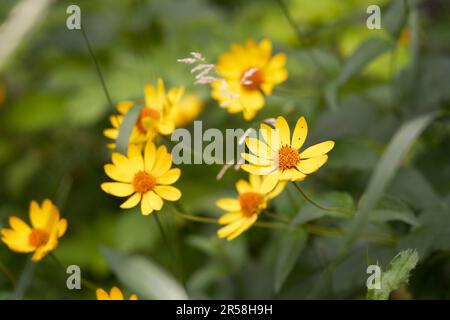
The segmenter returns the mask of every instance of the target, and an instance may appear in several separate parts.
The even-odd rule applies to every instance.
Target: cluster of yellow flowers
[[[202,108],[202,101],[195,94],[185,94],[183,87],[166,90],[163,80],[159,79],[156,86],[146,85],[144,91],[144,104],[129,138],[127,155],[114,151],[111,157],[112,163],[104,165],[105,174],[114,181],[101,183],[101,189],[111,195],[127,198],[119,207],[126,209],[140,205],[141,214],[148,215],[163,208],[164,201],[178,201],[182,195],[181,191],[172,185],[180,178],[181,172],[180,168],[172,168],[172,156],[164,145],[157,145],[156,137],[170,134],[178,127],[182,127],[197,117]],[[245,142],[249,152],[241,155],[248,162],[240,167],[249,174],[249,180],[239,180],[236,184],[238,198],[225,198],[217,200],[217,206],[227,212],[217,222],[223,225],[217,232],[219,238],[234,239],[252,226],[271,200],[283,191],[288,181],[301,181],[324,165],[328,158],[327,154],[334,146],[334,141],[326,141],[300,151],[306,139],[308,129],[305,117],[299,117],[292,135],[286,119],[279,116],[274,127],[261,123],[262,139],[247,137]],[[272,43],[267,39],[259,43],[249,40],[244,47],[237,44],[231,45],[231,51],[223,54],[215,67],[220,79],[211,80],[212,97],[231,113],[242,112],[246,120],[251,120],[264,105],[264,97],[271,94],[275,85],[287,80],[286,57],[283,53],[272,55]],[[31,227],[17,217],[9,217],[10,228],[1,230],[2,240],[11,250],[23,253],[34,252],[33,261],[38,261],[57,247],[59,237],[63,236],[67,228],[67,220],[61,219],[57,207],[48,199],[40,206],[32,200],[29,211]],[[113,141],[107,147],[115,149],[121,125],[127,112],[136,104],[132,101],[123,101],[117,104],[117,114],[110,117],[112,128],[104,130],[104,135]],[[118,287],[113,287],[109,294],[102,289],[96,291],[98,300],[125,299]],[[225,80],[227,93],[222,89]],[[136,300],[137,296],[133,295],[128,299]]]

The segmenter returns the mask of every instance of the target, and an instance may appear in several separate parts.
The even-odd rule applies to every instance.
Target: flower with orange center
[[[172,201],[177,201],[181,196],[181,192],[176,188],[170,185],[174,183],[179,179],[181,172],[178,168],[171,168],[172,164],[172,158],[165,146],[160,146],[157,150],[155,145],[152,141],[148,141],[142,154],[141,148],[135,145],[130,145],[127,156],[117,153],[112,153],[112,164],[106,164],[104,168],[105,172],[109,177],[118,182],[107,182],[102,184],[101,187],[106,193],[119,197],[129,197],[121,206],[121,208],[131,208],[141,203],[141,214],[147,215],[162,208],[163,204],[163,200]]]
[[[148,140],[152,140],[156,135],[167,135],[172,133],[176,126],[184,125],[193,120],[201,110],[202,105],[200,99],[194,95],[184,95],[184,87],[170,89],[166,92],[163,80],[159,79],[156,88],[149,84],[145,86],[145,103],[139,115],[130,137],[129,143],[136,145],[143,146]],[[119,130],[125,115],[135,104],[133,101],[122,101],[116,106],[119,114],[110,116],[110,121],[112,128],[104,129],[104,134],[108,139],[116,140],[119,134]],[[111,148],[115,148],[115,143],[107,145]]]
[[[220,79],[216,81],[212,82],[212,97],[231,113],[236,113],[243,112],[243,115],[246,120],[252,120],[256,114],[264,105],[264,97],[271,94],[275,85],[279,84],[285,81],[288,75],[285,66],[287,58],[285,54],[281,53],[272,56],[272,44],[269,40],[265,39],[258,44],[249,39],[244,47],[238,44],[233,44],[230,51],[221,55],[217,64],[216,69]]]
[[[111,288],[109,295],[104,289],[99,288],[96,290],[96,294],[97,300],[125,300],[124,296],[119,288],[115,287]],[[138,300],[138,298],[136,294],[131,294],[128,300]]]
[[[241,166],[243,170],[255,175],[267,175],[269,183],[274,186],[278,181],[300,181],[305,179],[306,175],[314,172],[327,162],[328,157],[327,154],[334,146],[334,141],[327,141],[311,146],[300,152],[300,149],[303,145],[307,136],[307,124],[304,117],[299,118],[296,124],[293,135],[291,140],[290,130],[286,119],[280,116],[276,121],[275,129],[266,124],[262,124],[260,132],[264,140],[250,137],[246,137],[246,144],[251,153],[243,153],[242,156],[248,163]]]
[[[282,192],[287,182],[281,182],[275,186],[269,184],[267,178],[254,175],[249,175],[249,181],[239,180],[236,184],[236,188],[239,194],[238,198],[224,198],[220,199],[216,202],[217,206],[228,212],[220,218],[218,223],[227,225],[218,230],[217,234],[221,238],[225,238],[230,241],[235,238],[251,227],[256,221],[262,210],[266,208],[269,201]]]
[[[40,260],[57,247],[58,239],[63,236],[67,228],[67,223],[66,219],[60,219],[60,214],[58,209],[49,199],[45,199],[41,207],[33,200],[30,205],[29,214],[31,223],[31,227],[25,222],[18,217],[12,216],[8,219],[11,229],[1,229],[2,241],[13,251],[23,253],[27,253],[34,252],[31,260],[36,261]]]

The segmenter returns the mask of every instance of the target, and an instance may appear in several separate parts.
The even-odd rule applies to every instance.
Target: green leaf
[[[346,62],[338,78],[337,82],[338,86],[341,86],[347,82],[351,78],[357,74],[365,68],[370,62],[383,53],[393,48],[393,42],[382,38],[378,38],[373,37],[368,39],[359,46],[353,53]]]
[[[313,205],[309,203],[305,204],[297,215],[292,222],[295,224],[303,224],[310,221],[320,218],[327,215],[342,218],[351,218],[353,215],[355,209],[355,205],[353,199],[350,194],[343,192],[330,192],[320,196],[316,199],[318,203],[327,207],[332,208],[336,208],[336,210],[331,211],[325,210],[320,209]],[[345,209],[345,212],[337,209]]]
[[[136,105],[129,109],[127,113],[124,116],[119,130],[119,134],[116,143],[116,150],[123,154],[127,154],[128,146],[131,135],[134,127],[138,119],[142,106]]]
[[[413,119],[404,124],[397,132],[392,139],[377,166],[371,178],[359,206],[354,223],[346,237],[343,252],[347,250],[360,232],[364,227],[368,220],[371,212],[375,207],[380,199],[384,191],[394,176],[400,165],[403,158],[413,143],[421,133],[439,114],[435,112],[431,112]]]
[[[275,260],[275,271],[274,286],[275,292],[279,292],[283,285],[285,281],[291,272],[297,260],[304,248],[307,242],[307,234],[305,230],[291,230],[283,234],[280,239],[279,244],[279,248],[277,251],[277,256]]]
[[[412,211],[405,204],[398,200],[393,198],[384,198],[378,207],[370,213],[370,221],[375,222],[401,221],[410,225],[416,227],[420,225],[420,223]]]
[[[406,20],[407,8],[405,0],[394,0],[391,4],[386,11],[382,16],[382,24],[383,28],[387,30],[394,38],[398,37],[404,25]]]
[[[187,294],[181,285],[171,276],[165,271],[146,258],[139,256],[130,256],[119,253],[105,247],[100,247],[101,252],[110,267],[121,281],[126,285],[142,299],[175,300],[182,299],[180,300],[188,299]]]
[[[407,282],[410,276],[410,273],[415,267],[418,262],[419,258],[418,254],[416,250],[408,249],[397,254],[390,262],[386,271],[382,273],[381,278],[381,289],[369,289],[367,295],[367,299],[372,300],[387,300],[391,292],[399,287],[401,283]]]

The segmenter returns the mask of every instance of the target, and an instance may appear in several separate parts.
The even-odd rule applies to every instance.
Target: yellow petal
[[[125,197],[129,196],[133,193],[135,192],[135,191],[131,184],[127,183],[112,182],[108,182],[106,183],[102,183],[101,186],[102,190],[107,193],[118,197]]]
[[[138,298],[136,294],[132,294],[131,296],[130,294],[129,300],[138,300]]]
[[[298,119],[298,120],[295,127],[291,145],[293,149],[300,149],[306,140],[308,128],[307,125],[305,118],[303,116]]]
[[[144,197],[142,197],[141,202],[141,214],[144,215],[148,215],[152,213],[154,209],[153,208],[148,200],[149,199],[145,199],[144,201]]]
[[[153,176],[158,177],[166,173],[170,168],[172,164],[172,161],[171,156],[167,151],[167,150],[165,146],[161,146],[157,149],[156,154],[156,158],[154,166],[151,172]]]
[[[260,190],[260,193],[265,194],[266,194],[273,190],[277,184],[280,178],[280,174],[278,170],[277,172],[266,176],[263,179]]]
[[[57,229],[57,235],[58,237],[62,237],[65,233],[67,229],[68,224],[66,219],[62,219],[58,222]]]
[[[273,151],[267,144],[262,141],[255,138],[249,137],[248,136],[245,140],[247,146],[252,154],[262,158],[269,159],[273,159],[274,155]]]
[[[284,189],[287,184],[287,181],[280,181],[274,189],[267,196],[269,200],[274,198],[280,194]]]
[[[304,174],[309,174],[314,172],[318,170],[322,165],[326,163],[328,157],[327,155],[323,155],[321,156],[312,158],[304,160],[300,160],[299,164],[297,165],[297,169]]]
[[[321,143],[311,146],[303,151],[304,152],[300,153],[300,158],[303,159],[311,158],[320,156],[325,154],[329,152],[334,146],[334,141],[326,141]]]
[[[140,147],[135,145],[130,145],[128,149],[128,158],[130,166],[132,167],[134,172],[136,172],[144,170],[144,162]]]
[[[141,200],[142,195],[140,193],[136,193],[133,195],[120,205],[121,208],[126,209],[132,208],[136,206]]]
[[[121,182],[130,182],[133,180],[134,174],[132,171],[128,170],[123,170],[123,167],[118,167],[112,164],[106,164],[104,167],[105,173],[112,179]]]
[[[146,143],[144,154],[144,164],[145,170],[150,173],[154,165],[156,157],[156,147],[154,143],[150,141]]]
[[[159,195],[152,191],[148,191],[150,192],[145,193],[142,198],[142,202],[148,202],[150,206],[153,210],[157,210],[157,211],[161,209],[163,205],[163,201]]]
[[[260,175],[265,175],[273,173],[277,171],[277,168],[272,166],[259,166],[251,164],[244,164],[240,167],[245,171],[251,173],[249,174]]]
[[[110,299],[113,300],[124,300],[123,294],[122,293],[117,287],[113,287],[110,291]]]
[[[103,132],[104,136],[110,139],[115,140],[118,138],[119,131],[117,129],[109,128],[110,129],[105,129]]]
[[[175,168],[171,169],[162,175],[156,178],[156,183],[158,184],[167,185],[175,183],[179,178],[181,174],[181,170],[178,168]]]
[[[278,131],[279,135],[279,147],[284,146],[290,146],[290,130],[287,122],[285,118],[281,116],[278,116],[276,120],[276,124],[275,126]]]
[[[35,247],[31,246],[29,243],[29,235],[31,231],[19,233],[14,230],[10,229],[2,229],[1,231],[2,237],[2,241],[13,251],[22,253],[26,253],[34,251]]]
[[[246,219],[243,217],[241,217],[241,218],[221,228],[217,231],[217,234],[219,238],[225,238],[227,237],[236,230],[244,223]]]
[[[273,154],[275,154],[275,150],[279,150],[279,130],[275,129],[264,123],[262,124],[261,124],[259,133],[262,135],[264,140],[271,150],[272,150]]]
[[[260,166],[266,166],[271,165],[275,162],[272,160],[266,159],[250,154],[246,153],[242,153],[241,155],[243,159],[252,164]]]
[[[13,216],[12,216],[10,217],[9,218],[9,223],[12,229],[20,233],[27,233],[31,231],[31,229],[24,221],[17,217]]]
[[[256,221],[258,217],[259,216],[255,214],[250,217],[246,217],[240,226],[232,232],[227,236],[227,240],[231,241],[250,228]]]
[[[180,190],[172,186],[165,186],[161,185],[159,186],[155,186],[154,190],[158,196],[159,195],[162,198],[169,201],[176,201],[180,199],[181,195],[181,194]]]
[[[252,191],[260,192],[260,189],[262,180],[261,176],[250,174],[249,176],[249,180],[251,187],[254,190]]]
[[[252,188],[250,184],[246,181],[242,179],[239,179],[236,184],[236,188],[239,194],[240,194],[252,191]]]
[[[232,198],[222,198],[216,201],[216,205],[223,210],[231,212],[238,211],[241,209],[239,200]]]
[[[96,291],[96,294],[97,300],[110,300],[108,293],[104,290],[100,288],[99,287]]]
[[[242,217],[242,212],[238,211],[239,212],[233,212],[227,213],[221,216],[218,221],[219,224],[228,224]]]

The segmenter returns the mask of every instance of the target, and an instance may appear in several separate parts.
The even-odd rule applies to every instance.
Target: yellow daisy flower
[[[288,75],[287,71],[284,67],[287,59],[285,54],[281,53],[272,56],[272,45],[269,40],[265,39],[258,44],[249,39],[244,47],[238,44],[232,44],[230,52],[222,54],[216,67],[217,72],[222,79],[212,82],[212,97],[218,101],[222,107],[226,108],[231,113],[243,112],[243,115],[246,120],[251,120],[264,105],[264,95],[269,95],[272,93],[274,86],[283,82],[287,79]]]
[[[172,114],[173,120],[175,124],[175,127],[184,127],[195,119],[199,115],[203,108],[202,102],[198,96],[194,94],[186,94],[188,95],[183,95],[179,102],[172,108]]]
[[[267,207],[269,201],[282,192],[286,184],[286,181],[278,183],[276,187],[270,183],[266,177],[262,177],[255,175],[250,175],[248,182],[241,179],[236,184],[236,188],[239,194],[239,198],[222,198],[217,201],[216,205],[227,212],[217,221],[221,224],[227,225],[218,230],[217,234],[221,238],[225,238],[228,240],[232,240],[250,228],[256,221],[261,211]]]
[[[123,295],[119,288],[115,287],[111,288],[109,295],[104,289],[99,288],[96,290],[96,294],[97,300],[125,300]],[[128,300],[138,300],[138,298],[136,294],[132,294],[129,298]]]
[[[305,179],[306,175],[317,171],[321,166],[325,164],[328,158],[327,154],[334,146],[334,141],[326,141],[309,147],[301,152],[299,150],[303,145],[306,139],[308,130],[306,121],[304,117],[298,118],[291,141],[290,129],[285,118],[281,116],[276,119],[275,129],[265,124],[261,124],[261,133],[265,141],[260,140],[251,137],[247,137],[246,144],[251,153],[243,153],[242,156],[249,164],[244,164],[240,167],[249,173],[259,175],[267,175],[269,185],[274,185],[279,181],[289,180],[294,181],[300,181]]]
[[[128,156],[117,153],[112,153],[112,164],[106,164],[104,168],[105,172],[109,177],[118,182],[106,182],[101,185],[102,190],[109,194],[119,197],[126,197],[130,196],[121,206],[121,208],[132,208],[141,202],[141,214],[148,215],[155,210],[157,211],[161,209],[163,205],[163,200],[174,201],[178,200],[181,196],[180,190],[170,185],[176,182],[179,178],[181,173],[180,169],[176,168],[171,169],[172,163],[172,158],[165,146],[160,146],[157,150],[154,142],[148,141],[145,147],[143,156],[141,149],[135,145],[130,145],[128,151]]]
[[[60,219],[60,214],[58,208],[47,198],[40,207],[36,201],[31,202],[29,211],[29,215],[31,223],[31,227],[25,222],[18,217],[12,216],[8,219],[11,229],[1,229],[2,241],[13,251],[23,253],[35,252],[31,259],[34,261],[39,261],[50,252],[56,248],[58,243],[58,239],[63,236],[67,228],[67,219]]]
[[[175,120],[173,114],[173,108],[177,106],[184,93],[184,87],[176,88],[172,88],[166,93],[164,83],[162,79],[158,79],[157,87],[147,84],[144,89],[145,93],[145,104],[141,111],[136,124],[132,132],[129,143],[139,145],[145,144],[148,140],[152,140],[157,134],[166,135],[171,134],[175,128]],[[108,139],[117,140],[119,133],[119,129],[125,115],[135,104],[131,101],[122,101],[117,106],[118,114],[110,117],[111,128],[104,130],[104,134]],[[108,145],[111,148],[115,148],[115,143]]]

